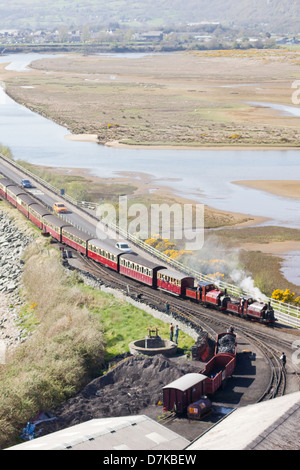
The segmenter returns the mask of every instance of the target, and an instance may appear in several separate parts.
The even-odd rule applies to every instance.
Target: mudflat
[[[274,103],[293,107],[293,84],[299,77],[300,51],[279,50],[215,51],[175,53],[156,55],[149,55],[139,58],[68,55],[35,61],[31,64],[30,73],[5,70],[5,64],[0,67],[0,78],[4,81],[8,94],[18,102],[68,128],[76,139],[91,140],[110,145],[140,145],[161,147],[270,148],[296,148],[300,145],[299,117],[284,114],[277,110],[251,103]]]

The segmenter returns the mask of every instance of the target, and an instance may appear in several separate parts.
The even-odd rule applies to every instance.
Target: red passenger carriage
[[[51,236],[55,238],[60,242],[62,241],[62,228],[65,227],[69,226],[69,224],[63,220],[60,219],[51,214],[43,216],[43,229],[44,231],[49,233]]]
[[[17,198],[16,200],[18,209],[28,218],[29,218],[29,207],[34,204],[36,204],[36,201],[30,196],[26,194],[20,194]]]
[[[37,203],[36,203],[29,206],[28,214],[29,220],[31,220],[38,228],[42,230],[44,226],[44,221],[43,217],[47,215],[51,215],[47,209],[41,205]]]
[[[87,242],[93,237],[90,235],[88,235],[84,232],[80,230],[75,227],[68,225],[70,226],[64,227],[62,229],[62,243],[64,243],[73,248],[77,251],[85,255],[87,255]]]
[[[21,195],[21,194],[25,195],[26,193],[21,189],[17,186],[12,186],[8,185],[6,189],[6,197],[9,202],[19,209],[19,205],[17,203],[17,196]]]
[[[6,200],[7,198],[7,187],[11,186],[15,186],[15,183],[14,183],[10,180],[7,178],[0,178],[0,193]]]
[[[111,245],[107,242],[99,239],[89,239],[87,246],[87,256],[92,259],[101,264],[114,270],[118,272],[119,268],[119,257],[122,251],[117,248],[113,245]]]
[[[185,276],[186,275],[165,268],[159,270],[157,276],[157,288],[168,292],[174,295],[179,296],[185,296],[187,288],[194,286],[194,278]]]
[[[119,265],[119,272],[124,275],[131,278],[150,286],[156,288],[159,269],[164,267],[144,258],[136,253],[125,253],[120,256]]]

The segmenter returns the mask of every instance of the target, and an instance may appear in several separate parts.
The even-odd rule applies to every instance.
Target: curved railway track
[[[145,286],[130,278],[125,277],[105,267],[100,265],[92,260],[80,255],[80,259],[82,266],[82,271],[89,273],[106,286],[111,288],[118,289],[135,300],[136,300],[162,312],[166,313],[165,304],[169,304],[169,314],[174,317],[190,326],[197,332],[207,332],[211,339],[215,340],[217,333],[225,330],[230,326],[234,326],[235,332],[259,349],[265,358],[269,371],[269,380],[266,388],[262,392],[257,402],[275,398],[275,397],[284,395],[286,388],[286,373],[280,361],[280,356],[283,349],[287,350],[291,348],[291,344],[284,339],[278,338],[266,331],[267,326],[262,325],[258,325],[262,328],[254,328],[253,324],[243,319],[219,312],[215,310],[208,309],[203,306],[179,297],[173,297],[161,291]]]

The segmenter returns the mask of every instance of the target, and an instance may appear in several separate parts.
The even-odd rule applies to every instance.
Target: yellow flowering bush
[[[296,297],[295,298],[295,293],[290,291],[290,289],[280,290],[282,289],[276,289],[272,294],[272,299],[274,299],[280,301],[284,303],[293,303],[299,305],[300,305],[300,296]]]

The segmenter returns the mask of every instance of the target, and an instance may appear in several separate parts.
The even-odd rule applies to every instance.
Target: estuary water
[[[4,90],[0,88],[0,144],[10,147],[14,157],[34,164],[68,168],[84,168],[101,177],[107,178],[120,175],[124,172],[133,172],[151,175],[153,179],[153,185],[169,187],[178,194],[218,209],[270,218],[264,223],[300,228],[300,200],[275,196],[262,191],[256,190],[233,184],[236,180],[300,180],[300,154],[298,150],[233,150],[137,149],[111,148],[94,143],[65,140],[65,136],[70,134],[68,130],[34,113],[15,102],[7,96]],[[26,67],[32,60],[51,56],[51,54],[17,54],[0,57],[0,63],[9,63],[8,68],[25,73],[31,73]]]

